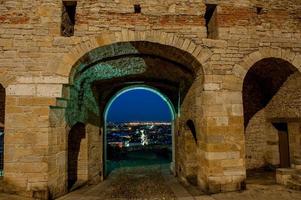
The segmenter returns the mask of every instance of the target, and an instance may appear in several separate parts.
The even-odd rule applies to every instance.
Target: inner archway
[[[292,141],[299,137],[300,103],[294,99],[299,99],[300,76],[300,72],[289,62],[279,58],[266,58],[259,61],[252,66],[246,75],[243,86],[243,95],[244,117],[246,144],[246,165],[248,177],[261,179],[265,176],[265,180],[270,180],[270,183],[275,183],[276,179],[276,171],[283,169],[289,169],[297,163],[297,158],[301,155],[295,151],[299,145]]]
[[[174,154],[174,136],[173,125],[176,113],[173,105],[169,99],[157,89],[146,86],[131,86],[123,89],[113,96],[106,106],[104,114],[105,124],[105,170],[107,175],[116,168],[168,164],[174,163],[175,159]]]

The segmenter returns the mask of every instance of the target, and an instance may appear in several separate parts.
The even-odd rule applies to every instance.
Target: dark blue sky
[[[151,91],[143,89],[134,89],[136,90],[131,90],[124,93],[115,99],[108,111],[107,121],[112,122],[119,122],[140,121],[158,121],[162,122],[171,121],[172,116],[168,106],[166,102],[157,94]]]

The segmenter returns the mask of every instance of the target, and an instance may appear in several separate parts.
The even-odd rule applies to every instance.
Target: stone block
[[[206,152],[205,154],[205,158],[208,160],[219,160],[236,159],[240,159],[240,152]]]
[[[43,97],[22,97],[22,96],[17,98],[17,105],[20,106],[54,106],[56,104],[56,100],[55,98]]]
[[[282,168],[278,168],[276,171],[276,182],[279,184],[283,185],[287,185],[288,180],[291,178],[295,171],[295,169]]]
[[[62,85],[60,84],[37,84],[36,86],[37,94],[35,94],[39,97],[61,97],[62,95]]]
[[[220,90],[220,84],[212,83],[206,83],[208,84],[204,84],[204,90],[209,91],[216,91]]]
[[[35,85],[31,84],[18,84],[16,85],[11,85],[7,87],[6,91],[6,95],[17,96],[32,96],[36,95],[36,90]]]

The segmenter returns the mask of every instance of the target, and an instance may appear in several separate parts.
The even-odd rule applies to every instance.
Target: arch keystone
[[[129,39],[128,33],[128,29],[122,29],[121,32],[121,41],[128,41]]]
[[[95,39],[97,42],[98,46],[103,46],[108,45],[115,42],[115,36],[114,36],[110,34],[105,33],[103,34],[99,35],[101,36],[96,36]]]
[[[271,56],[270,49],[269,47],[261,47],[259,50],[259,51],[263,57],[270,57]]]
[[[270,50],[271,54],[271,57],[282,58],[281,49],[282,48],[271,48],[271,52]]]
[[[128,33],[128,40],[131,41],[135,41],[135,32],[131,30],[129,30]]]

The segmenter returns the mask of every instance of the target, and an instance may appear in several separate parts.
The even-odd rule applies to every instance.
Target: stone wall
[[[5,120],[7,123],[5,129],[4,147],[5,151],[4,160],[4,169],[5,173],[4,180],[7,186],[5,190],[11,191],[22,191],[21,193],[28,196],[33,196],[40,195],[39,192],[46,194],[48,194],[48,175],[49,163],[50,165],[48,154],[49,144],[49,105],[55,104],[55,99],[43,97],[13,96],[11,95],[6,97],[6,113]]]
[[[68,141],[69,131],[64,118],[65,114],[64,109],[57,107],[52,107],[50,110],[49,118],[50,124],[49,140],[48,153],[48,189],[51,197],[55,197],[65,193],[68,191],[68,166],[67,162],[68,154]]]
[[[64,125],[56,123],[50,128],[49,106],[58,106],[57,97],[68,97],[63,89],[63,84],[69,84],[73,65],[85,54],[98,47],[126,41],[147,41],[175,47],[191,54],[202,65],[204,77],[195,86],[195,103],[191,104],[189,98],[182,104],[182,109],[193,113],[198,137],[198,173],[198,181],[204,190],[211,192],[229,191],[240,189],[245,177],[245,151],[242,97],[242,85],[245,74],[259,60],[271,57],[280,58],[289,62],[299,70],[301,65],[301,30],[300,14],[301,2],[297,0],[273,0],[269,1],[261,0],[214,0],[205,2],[218,4],[216,12],[218,39],[207,39],[204,16],[206,7],[203,1],[195,0],[153,1],[140,1],[142,14],[134,14],[133,6],[136,2],[130,0],[120,1],[78,1],[74,37],[64,37],[60,36],[62,2],[58,0],[51,1],[41,0],[2,0],[0,6],[0,82],[6,89],[5,165],[4,170],[8,190],[31,196],[38,190],[44,191],[49,187],[54,196],[63,195],[66,176],[58,176],[67,164],[63,162],[66,151],[66,131]],[[64,112],[53,112],[59,116],[64,120]],[[262,7],[262,12],[257,13],[257,7]]]
[[[301,116],[301,93],[300,89],[301,85],[301,75],[300,73],[296,73],[291,76],[288,79],[283,85],[268,105],[266,109],[267,115],[268,118],[273,119],[289,118],[290,119],[299,119]]]
[[[193,124],[195,128],[196,122],[202,119],[202,114],[198,115],[194,111],[198,109],[196,103],[196,95],[200,89],[196,86],[202,81],[202,76],[200,76],[199,80],[195,80],[195,83],[192,85],[187,94],[184,98],[183,103],[181,106],[178,131],[176,134],[177,140],[176,148],[177,150],[176,158],[178,161],[176,167],[176,171],[178,175],[183,181],[187,182],[193,182],[197,177],[197,173],[199,165],[198,157],[199,139],[201,139],[201,131],[198,129],[196,129],[196,138],[194,138],[191,128],[186,124],[190,120]]]
[[[4,126],[5,114],[5,88],[2,87],[4,86],[0,86],[0,114],[1,112],[0,117],[0,121]]]
[[[250,121],[246,129],[246,137],[245,135],[246,141],[246,168],[251,169],[260,168],[269,165],[280,165],[279,156],[279,152],[278,133],[277,129],[273,127],[272,123],[266,119],[266,114],[265,109],[263,109],[257,113],[253,117]]]
[[[246,129],[246,161],[247,169],[259,168],[269,164],[276,165],[280,165],[279,156],[279,152],[278,131],[272,124],[272,122],[283,122],[297,124],[297,127],[289,129],[290,144],[290,148],[292,155],[292,164],[294,163],[293,158],[296,157],[300,157],[300,153],[293,154],[298,149],[299,143],[298,135],[301,135],[298,131],[298,122],[300,118],[301,109],[300,104],[301,95],[300,97],[300,73],[297,72],[289,77],[265,108],[256,113],[250,121]]]
[[[300,146],[301,142],[300,140],[301,134],[300,127],[301,105],[301,93],[300,89],[301,83],[301,75],[298,71],[292,75],[286,81],[275,96],[268,105],[266,109],[266,117],[272,121],[276,121],[284,122],[288,123],[289,142],[290,148],[290,160],[292,166],[301,164],[301,155]]]

